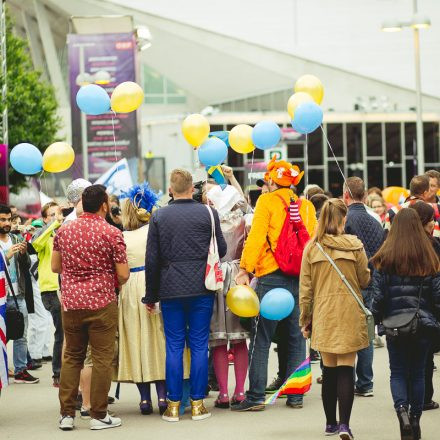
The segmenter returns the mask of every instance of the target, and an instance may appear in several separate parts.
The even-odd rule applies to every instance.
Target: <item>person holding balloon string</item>
[[[241,258],[240,271],[236,278],[237,285],[250,285],[250,274],[254,274],[258,279],[256,293],[262,302],[267,294],[275,288],[282,288],[288,291],[298,305],[299,280],[297,276],[287,275],[281,271],[278,263],[274,255],[287,213],[286,206],[291,202],[296,207],[293,221],[304,225],[309,235],[313,235],[317,222],[314,208],[310,200],[302,200],[298,204],[298,196],[292,191],[291,186],[299,183],[304,173],[300,172],[299,168],[284,161],[277,161],[275,156],[268,165],[268,171],[265,177],[269,188],[269,192],[260,196],[257,202],[254,218],[249,236],[245,244]],[[254,322],[251,335],[249,377],[249,389],[244,400],[239,405],[235,405],[232,409],[236,411],[259,411],[264,410],[265,390],[267,383],[267,369],[270,345],[278,323],[276,320],[261,317]],[[289,359],[285,379],[305,360],[305,343],[299,328],[299,309],[297,304],[285,319],[287,324],[288,351]],[[303,404],[303,396],[297,395],[288,395],[287,406],[295,408],[301,408]]]

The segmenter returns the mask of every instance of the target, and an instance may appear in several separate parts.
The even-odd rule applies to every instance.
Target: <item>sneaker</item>
[[[208,411],[204,405],[203,399],[195,400],[190,399],[191,404],[192,416],[192,420],[197,421],[203,420],[208,418],[211,417],[211,413]]]
[[[43,355],[42,360],[43,363],[52,362],[53,359],[52,356],[44,356]]]
[[[55,376],[52,377],[53,381],[53,387],[58,388],[59,388],[60,384],[60,376],[53,375]]]
[[[439,408],[439,404],[437,402],[433,401],[426,403],[423,405],[423,411],[438,409]]]
[[[354,437],[348,425],[342,424],[340,424],[339,427],[339,436],[341,440],[353,440],[354,438]]]
[[[91,418],[90,413],[90,409],[84,408],[86,407],[81,407],[80,411],[80,415],[81,419],[83,419],[87,420]]]
[[[339,432],[339,424],[331,425],[333,424],[327,424],[326,427],[324,434],[326,436],[330,436],[337,435]]]
[[[244,400],[238,404],[231,406],[231,411],[243,412],[248,411],[264,411],[265,409],[265,404],[263,403],[252,403],[245,399],[246,400]]]
[[[27,370],[23,370],[23,371],[19,373],[14,376],[14,383],[21,384],[33,384],[38,383],[40,379],[36,378],[29,374]]]
[[[286,402],[286,406],[295,409],[299,409],[303,408],[303,402],[294,402],[287,400]]]
[[[26,369],[29,370],[36,370],[40,368],[42,368],[42,363],[37,360],[31,360],[27,365]]]
[[[266,387],[265,392],[268,394],[272,394],[276,392],[283,384],[283,380],[278,376],[276,376],[270,384]]]
[[[162,419],[168,422],[179,422],[180,418],[179,417],[181,401],[172,401],[168,400],[168,403],[167,408],[163,414],[162,415]]]
[[[107,413],[106,417],[102,419],[97,419],[91,418],[90,423],[90,429],[93,430],[99,430],[112,428],[121,426],[122,422],[120,418],[114,417],[111,416]]]
[[[115,398],[111,396],[108,396],[108,404],[114,404],[115,402]]]
[[[74,429],[74,418],[70,416],[66,415],[67,416],[61,416],[59,422],[59,429],[63,430],[64,431],[69,431]]]
[[[356,396],[365,397],[370,397],[374,396],[373,389],[367,390],[364,391],[357,388],[356,387],[354,393]]]

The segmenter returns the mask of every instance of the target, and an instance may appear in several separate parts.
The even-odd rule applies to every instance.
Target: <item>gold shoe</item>
[[[205,419],[211,417],[211,413],[205,408],[204,404],[203,399],[197,400],[192,400],[191,398],[192,419],[196,421]]]
[[[168,400],[167,402],[168,404],[167,408],[162,416],[162,419],[169,422],[177,422],[179,421],[180,401],[172,401]]]

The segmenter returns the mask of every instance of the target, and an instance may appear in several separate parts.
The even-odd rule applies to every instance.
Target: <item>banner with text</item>
[[[117,85],[125,81],[136,81],[136,42],[133,33],[123,33],[119,34],[89,34],[83,35],[69,34],[67,39],[68,49],[72,134],[72,142],[76,155],[74,173],[79,175],[82,168],[82,152],[81,113],[76,103],[76,95],[81,85],[87,83],[96,83],[103,87],[110,95]],[[114,115],[111,111],[105,114],[96,116],[86,115],[87,148],[89,160],[89,179],[93,181],[103,174],[116,162],[124,158],[129,159],[136,156],[138,148],[137,114],[134,112]]]

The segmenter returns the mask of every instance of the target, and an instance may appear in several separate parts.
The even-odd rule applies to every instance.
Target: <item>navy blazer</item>
[[[145,265],[146,281],[146,294],[143,300],[144,303],[154,303],[160,300],[204,295],[212,293],[205,288],[205,277],[207,260],[211,236],[211,219],[206,206],[191,199],[181,199],[170,202],[168,206],[161,208],[154,212],[150,220],[147,244]],[[211,207],[214,217],[219,256],[223,257],[228,249],[220,227],[218,213]]]

